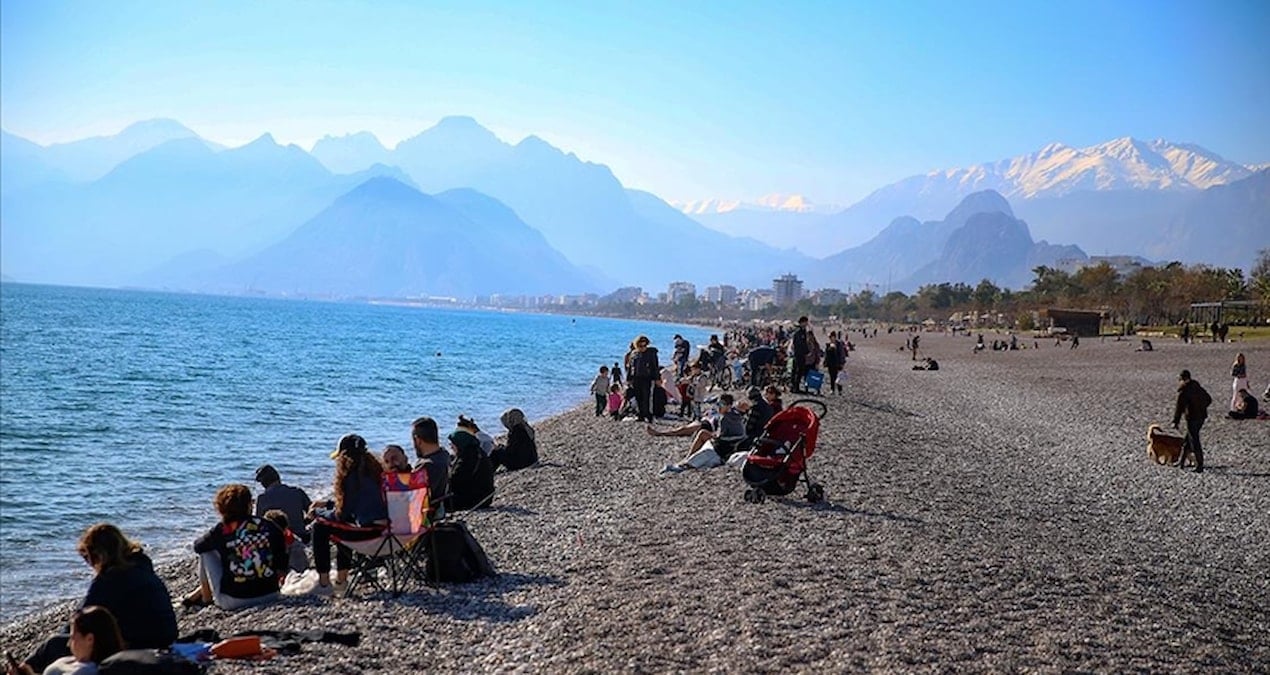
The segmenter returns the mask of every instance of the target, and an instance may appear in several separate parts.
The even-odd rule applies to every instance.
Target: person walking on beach
[[[808,330],[809,320],[807,316],[801,316],[798,320],[798,326],[792,335],[793,369],[790,387],[791,392],[796,393],[800,392],[808,367],[806,362],[811,349],[809,341]]]
[[[1181,418],[1185,416],[1187,429],[1183,451],[1176,465],[1181,467],[1188,452],[1193,453],[1195,460],[1195,473],[1203,473],[1203,452],[1200,437],[1200,431],[1207,416],[1207,409],[1212,402],[1212,398],[1197,381],[1192,380],[1190,370],[1182,370],[1180,375],[1172,427],[1177,430]]]
[[[837,332],[830,332],[824,350],[824,365],[828,372],[830,387],[830,393],[842,393],[842,386],[838,381],[838,375],[845,364],[846,353],[845,347],[838,338]]]
[[[919,349],[920,335],[914,334],[912,337],[911,344],[912,360],[917,360],[917,354]]]
[[[599,417],[603,416],[607,401],[607,396],[610,385],[607,366],[601,366],[597,375],[594,379],[590,389],[595,399],[595,416]]]
[[[630,365],[628,369],[628,379],[635,392],[639,421],[653,423],[652,404],[653,388],[660,372],[656,348],[650,346],[650,341],[645,335],[639,335],[634,343],[635,348],[630,357]]]
[[[1231,375],[1233,379],[1232,390],[1232,397],[1230,407],[1231,412],[1236,410],[1240,400],[1239,392],[1242,390],[1249,390],[1249,385],[1245,357],[1243,353],[1238,353],[1232,366]]]

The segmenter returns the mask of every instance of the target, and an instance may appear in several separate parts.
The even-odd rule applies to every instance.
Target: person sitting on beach
[[[100,606],[89,606],[75,612],[71,619],[68,643],[70,655],[55,660],[43,670],[43,675],[97,675],[99,662],[124,649],[124,643],[117,623],[110,611]],[[9,668],[10,674],[35,675],[35,671],[30,664],[22,664],[17,668]]]
[[[303,554],[303,548],[290,525],[290,520],[286,513],[279,509],[270,509],[260,516],[273,525],[284,534],[284,540],[289,556],[298,549]],[[279,587],[285,584],[286,575],[285,573],[279,577]],[[305,568],[296,571],[304,571],[307,567],[307,557],[304,562]]]
[[[974,345],[973,352],[977,354],[978,353],[985,350],[984,336],[980,333],[978,334],[976,344]]]
[[[1255,397],[1250,394],[1247,389],[1239,389],[1236,395],[1237,399],[1235,409],[1228,412],[1228,418],[1233,419],[1241,420],[1244,419],[1257,419],[1259,416],[1259,404]]]
[[[320,594],[332,594],[330,575],[332,538],[350,542],[371,540],[380,536],[388,522],[388,512],[383,493],[383,469],[378,460],[369,453],[364,439],[356,434],[347,434],[340,439],[332,456],[336,461],[334,484],[334,499],[313,506],[311,510],[315,518],[312,528],[314,567],[318,573],[318,585],[315,591]],[[337,585],[346,586],[348,571],[352,566],[352,549],[336,544]]]
[[[305,517],[312,503],[306,492],[300,488],[284,484],[274,466],[266,464],[257,469],[255,478],[265,490],[257,496],[255,504],[255,515],[263,517],[268,511],[279,510],[285,513],[290,530],[298,542],[288,542],[290,570],[301,572],[308,568],[308,561],[305,546],[310,540],[310,534],[306,525]]]
[[[496,470],[500,465],[507,471],[519,470],[536,464],[539,460],[534,430],[527,422],[523,412],[517,408],[509,408],[500,417],[500,421],[508,431],[506,445],[497,445],[491,457],[491,462]]]
[[[933,371],[939,370],[939,364],[934,358],[926,357],[921,364],[912,366],[912,370]]]
[[[1151,341],[1147,339],[1142,339],[1140,342],[1140,346],[1134,351],[1143,352],[1153,352],[1153,345]]]
[[[251,514],[252,495],[246,485],[230,484],[218,490],[213,503],[222,520],[194,543],[194,551],[199,554],[199,588],[184,599],[184,604],[191,606],[205,606],[213,603],[222,609],[231,610],[265,603],[278,599],[280,580],[287,572],[289,561],[284,534],[270,522]]]
[[[651,398],[652,402],[651,413],[654,418],[660,419],[666,417],[669,397],[662,378],[657,378],[654,383]]]
[[[783,402],[780,396],[780,389],[774,385],[767,385],[763,391],[763,399],[771,408],[773,414],[781,412],[784,408]]]
[[[449,493],[449,484],[450,455],[439,445],[439,432],[435,420],[427,416],[416,418],[412,424],[412,440],[418,460],[414,470],[426,469],[429,485],[430,508],[434,522],[444,517],[446,503]]]
[[[450,471],[449,486],[450,491],[449,508],[455,511],[462,511],[490,507],[494,494],[494,470],[489,458],[481,451],[479,440],[467,430],[458,429],[448,436],[453,458]]]
[[[741,410],[734,406],[734,396],[726,393],[720,395],[715,403],[719,421],[708,428],[703,421],[694,435],[686,458],[676,463],[664,465],[661,475],[681,472],[688,469],[705,469],[720,466],[723,462],[715,448],[716,444],[740,442],[746,437],[746,421]],[[656,436],[663,435],[682,435],[686,428],[679,432],[661,434],[650,428],[649,433]]]
[[[402,446],[395,444],[387,444],[382,453],[382,462],[385,472],[406,473],[410,473],[413,469],[408,460]]]
[[[472,418],[460,414],[457,424],[457,428],[467,431],[473,435],[478,439],[482,453],[487,457],[491,455],[495,445],[495,440],[491,435],[481,430],[477,424]]]
[[[114,525],[100,522],[87,528],[78,541],[77,550],[85,562],[93,568],[95,575],[81,604],[81,609],[99,605],[109,611],[116,621],[125,645],[134,649],[159,649],[169,647],[178,637],[177,621],[168,589],[155,572],[151,561],[138,544],[130,540]],[[24,662],[35,672],[42,672],[57,659],[73,655],[69,645],[70,630],[45,640]]]

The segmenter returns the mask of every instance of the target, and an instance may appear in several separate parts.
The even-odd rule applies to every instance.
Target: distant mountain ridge
[[[235,291],[246,290],[348,297],[409,297],[432,296],[469,297],[494,293],[533,294],[597,290],[592,280],[546,243],[541,234],[524,224],[505,205],[472,190],[460,189],[429,196],[391,177],[374,177],[350,190],[278,243],[242,261],[196,275],[193,285]]]
[[[991,273],[1007,279],[1017,268],[991,268],[991,262],[1047,259],[1091,251],[1248,268],[1257,249],[1270,246],[1270,173],[1232,163],[1195,145],[1124,138],[1080,149],[1057,144],[1012,159],[915,176],[880,189],[846,210],[829,214],[799,195],[769,195],[754,202],[704,202],[672,206],[651,193],[627,189],[604,164],[585,161],[531,135],[512,145],[468,117],[449,117],[389,149],[367,132],[320,139],[309,152],[265,134],[244,146],[225,150],[170,119],[138,123],[116,135],[43,147],[8,133],[0,134],[0,261],[6,274],[41,283],[127,284],[145,269],[150,279],[235,264],[281,242],[356,187],[379,175],[436,197],[464,188],[496,203],[515,219],[500,220],[513,232],[522,225],[534,229],[596,288],[638,284],[652,291],[673,280],[766,288],[775,275],[788,271],[804,274],[809,285],[907,284],[944,275]],[[1079,243],[1080,248],[1046,245],[1046,240]],[[980,213],[1001,213],[1002,217],[971,218]],[[389,200],[391,190],[371,193]]]

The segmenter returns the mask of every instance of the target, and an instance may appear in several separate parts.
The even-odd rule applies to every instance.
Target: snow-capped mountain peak
[[[841,209],[835,206],[815,204],[804,196],[799,194],[770,193],[751,201],[716,199],[708,199],[685,201],[670,201],[672,206],[689,215],[721,214],[739,210],[802,213],[826,213]]]
[[[1100,191],[1129,189],[1188,190],[1204,189],[1246,178],[1251,172],[1248,167],[1229,161],[1197,145],[1175,143],[1162,139],[1144,141],[1128,136],[1083,148],[1074,148],[1057,142],[1048,144],[1035,153],[964,168],[933,172],[901,182],[920,181],[926,184],[920,190],[928,192],[939,191],[936,183],[953,184],[960,191],[996,190],[1011,198],[1027,198],[1055,196],[1086,190]]]

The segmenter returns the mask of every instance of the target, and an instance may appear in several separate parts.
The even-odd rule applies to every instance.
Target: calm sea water
[[[444,432],[462,412],[473,416],[486,431],[499,433],[498,413],[514,404],[535,420],[567,410],[586,400],[595,369],[618,360],[635,334],[647,333],[668,358],[673,334],[679,332],[698,345],[709,335],[698,328],[594,318],[53,287],[0,283],[0,621],[10,621],[54,600],[81,595],[91,575],[74,550],[82,528],[99,521],[115,522],[162,560],[186,555],[194,538],[216,520],[210,501],[217,487],[230,482],[253,484],[254,468],[263,463],[275,464],[286,482],[307,487],[313,497],[328,492],[333,469],[328,454],[342,433],[360,432],[376,450],[393,441],[409,448],[409,422],[423,413],[437,418]]]

